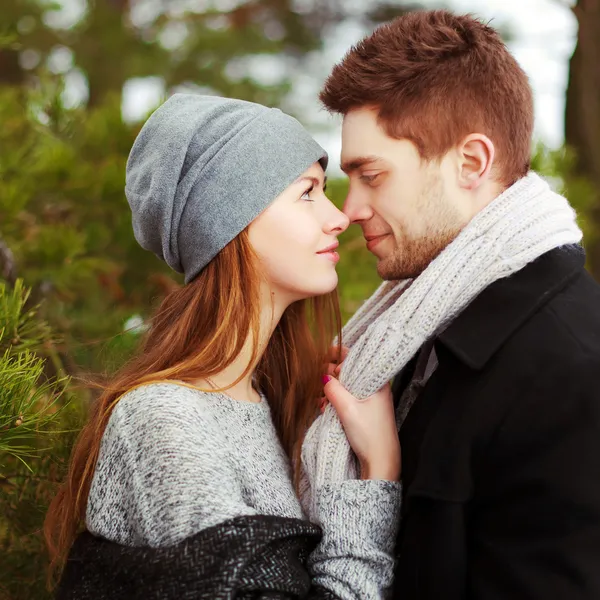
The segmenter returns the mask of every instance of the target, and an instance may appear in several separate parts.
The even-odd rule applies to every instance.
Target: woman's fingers
[[[328,401],[326,397],[324,396],[320,398],[319,397],[318,403],[320,410],[321,414],[323,413],[328,403]]]
[[[349,352],[349,348],[345,346],[342,346],[341,351],[340,365],[344,360],[345,360]]]
[[[329,352],[328,361],[335,364],[340,364],[344,361],[347,356],[349,351],[348,347],[342,345],[339,351],[337,346],[332,346]]]
[[[326,370],[326,374],[331,377],[335,377],[336,375],[335,371],[339,368],[337,364],[333,363],[329,363]]]
[[[337,347],[332,347],[330,354],[330,361],[326,368],[326,374],[332,377],[339,377],[343,361],[345,360],[349,352],[349,348],[345,346],[341,346],[341,353],[338,362],[338,351]]]
[[[357,402],[355,397],[350,394],[341,384],[336,378],[332,378],[324,385],[324,391],[326,398],[333,406],[340,417],[341,420],[348,410],[352,410],[353,405]]]
[[[346,390],[336,378],[328,379],[324,377],[324,394],[334,408],[343,426],[348,440],[361,464],[361,478],[398,480],[401,472],[401,454],[395,419],[393,399],[389,385],[385,386],[375,394],[363,400],[359,400]]]

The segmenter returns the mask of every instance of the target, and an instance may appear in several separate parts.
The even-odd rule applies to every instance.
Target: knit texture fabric
[[[308,557],[322,538],[319,528],[303,520],[266,516],[246,516],[233,519],[204,530],[174,545],[157,548],[124,546],[84,532],[78,536],[71,550],[57,591],[56,600],[284,600],[339,600],[339,596],[314,583],[306,567]]]
[[[552,249],[580,242],[583,235],[576,222],[576,214],[564,197],[552,191],[547,182],[531,171],[499,196],[477,215],[419,276],[412,280],[384,282],[356,313],[343,330],[343,343],[351,349],[341,368],[340,381],[356,398],[365,399],[377,391],[398,373],[424,344],[441,330],[482,291],[496,280],[509,276]],[[304,507],[312,518],[316,516],[315,493],[324,485],[356,478],[358,466],[334,409],[329,406],[309,429],[303,445],[302,458],[307,471],[302,487]]]
[[[135,388],[121,398],[114,409],[104,434],[88,500],[86,519],[87,528],[93,534],[124,545],[150,547],[162,547],[176,544],[204,530],[236,517],[258,515],[306,519],[292,485],[290,464],[277,437],[266,398],[258,403],[237,401],[222,393],[204,392],[184,384],[170,382],[149,384]],[[324,537],[310,556],[308,563],[313,583],[330,590],[342,599],[380,599],[393,580],[393,550],[400,517],[401,484],[381,481],[352,481],[322,486],[315,504]]]
[[[231,241],[242,231],[312,164],[319,161],[325,170],[327,163],[327,154],[296,119],[276,109],[241,100],[193,94],[175,94],[151,115],[136,138],[128,159],[126,173],[126,195],[131,207],[134,233],[137,240],[142,247],[153,252],[174,270],[185,274],[185,283],[189,282]]]

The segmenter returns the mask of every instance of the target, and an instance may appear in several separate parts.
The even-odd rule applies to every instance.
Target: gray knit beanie
[[[175,94],[153,113],[136,138],[127,162],[125,191],[132,211],[134,235],[142,247],[153,252],[175,270],[185,275],[185,283],[190,282],[231,241],[240,233],[282,192],[315,162],[319,161],[325,170],[327,163],[327,154],[297,121],[279,110],[240,100],[192,94]]]

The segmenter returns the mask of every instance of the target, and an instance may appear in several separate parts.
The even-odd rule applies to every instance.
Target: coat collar
[[[535,312],[552,298],[584,268],[585,254],[581,246],[565,246],[546,253],[510,277],[495,281],[476,297],[450,324],[438,337],[439,341],[470,368],[478,370],[483,368],[487,362],[513,333]]]

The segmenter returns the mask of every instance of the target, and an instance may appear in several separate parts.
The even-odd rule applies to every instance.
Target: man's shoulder
[[[565,460],[573,465],[585,448],[589,451],[600,452],[600,390],[598,383],[600,368],[600,287],[585,273],[552,298],[513,335],[486,368],[486,389],[492,398],[491,404],[498,409],[490,420],[490,426],[497,434],[494,438],[495,454],[500,457],[515,453],[523,453],[528,456],[543,455],[541,448],[547,448],[548,456],[563,444],[565,457],[571,451],[575,453]],[[562,463],[563,475],[568,472],[569,467]]]
[[[587,273],[583,272],[527,319],[508,341],[505,347],[500,350],[500,354],[513,354],[520,364],[538,369],[550,367],[559,371],[568,370],[584,370],[590,368],[600,368],[600,286]],[[545,374],[551,375],[552,371]]]
[[[443,388],[452,394],[455,386],[446,386],[451,382],[456,383],[464,390],[472,390],[473,394],[489,396],[491,402],[505,406],[521,402],[524,397],[539,393],[545,395],[551,405],[550,398],[575,393],[575,389],[596,395],[596,382],[600,373],[600,286],[586,272],[582,272],[524,319],[514,331],[504,336],[503,342],[482,363],[471,365],[453,349],[440,355],[440,364],[444,363],[446,368],[441,370],[439,377],[444,379]],[[475,342],[485,350],[486,342]],[[474,339],[478,336],[473,333],[470,338]],[[475,355],[471,349],[470,359]],[[491,314],[487,317],[493,319],[495,315]]]
[[[484,380],[496,387],[500,380],[519,380],[522,388],[525,381],[542,377],[552,379],[563,373],[574,374],[592,370],[600,374],[600,286],[587,272],[583,271],[561,289],[552,293],[551,297],[539,299],[528,314],[511,298],[512,305],[508,310],[522,313],[517,319],[504,317],[503,306],[497,302],[493,304],[495,313],[486,306],[485,320],[480,309],[478,318],[482,328],[467,327],[463,322],[459,334],[455,330],[450,338],[443,333],[440,339],[441,346],[450,351],[442,354],[453,357],[445,376],[464,378],[475,381]],[[466,369],[455,370],[458,364],[464,365]],[[443,350],[436,343],[436,350]],[[516,320],[520,321],[517,326],[513,326]]]

